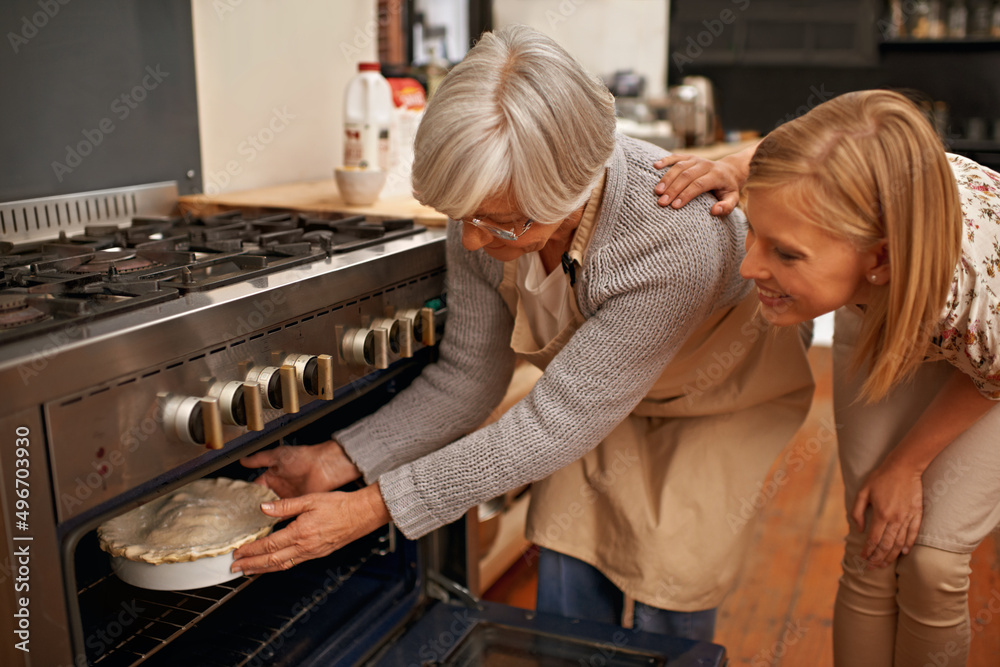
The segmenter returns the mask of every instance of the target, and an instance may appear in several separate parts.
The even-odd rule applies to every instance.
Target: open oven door
[[[382,667],[448,666],[455,667],[585,667],[590,665],[612,667],[668,665],[672,667],[720,667],[726,663],[725,649],[718,645],[632,630],[600,623],[565,618],[479,600],[473,607],[456,602],[438,602],[430,606],[425,614],[370,664]]]
[[[285,646],[277,665],[293,664],[297,667],[458,667],[564,667],[615,666],[723,667],[728,663],[723,646],[527,610],[474,598],[464,586],[459,552],[466,539],[461,522],[455,522],[413,543],[392,530],[378,538],[387,548],[344,582],[337,596],[331,597],[317,616],[335,615],[324,631],[317,626],[303,633],[326,638],[307,653]],[[295,653],[300,657],[287,662]]]
[[[381,539],[386,549],[345,583],[335,603],[325,605],[342,616],[336,631],[330,632],[317,650],[311,651],[296,667],[548,667],[631,666],[724,667],[728,661],[723,646],[527,610],[477,599],[467,589],[470,563],[466,556],[470,539],[466,522],[459,521],[444,527],[413,543],[391,529]],[[354,608],[348,602],[351,598],[365,602]],[[365,583],[353,595],[347,592]]]

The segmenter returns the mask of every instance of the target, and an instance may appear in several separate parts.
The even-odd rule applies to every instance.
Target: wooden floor
[[[826,667],[832,665],[832,612],[842,553],[842,540],[847,530],[843,500],[843,486],[837,461],[835,440],[827,436],[823,425],[832,424],[830,348],[816,347],[809,353],[817,382],[816,400],[805,424],[786,451],[806,461],[786,468],[784,482],[762,508],[750,557],[735,588],[720,608],[715,642],[726,646],[732,666]],[[974,628],[969,667],[1000,665],[1000,533],[994,532],[974,554],[970,610]],[[537,577],[531,556],[522,559],[483,596],[523,608],[534,608]],[[797,460],[781,455],[771,473],[783,467],[786,460]]]

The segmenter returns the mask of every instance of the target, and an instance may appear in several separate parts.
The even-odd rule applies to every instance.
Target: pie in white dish
[[[200,479],[117,517],[110,519],[97,528],[101,548],[115,557],[155,565],[193,561],[224,555],[269,533],[278,519],[265,515],[260,509],[261,503],[279,498],[272,490],[257,484],[222,477]]]

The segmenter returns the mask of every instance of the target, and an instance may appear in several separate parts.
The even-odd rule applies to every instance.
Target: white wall
[[[663,95],[665,90],[668,43],[669,0],[494,0],[493,18],[495,27],[516,23],[528,25],[554,38],[591,73],[605,77],[617,70],[632,69],[646,77],[646,95],[654,97]]]
[[[202,165],[205,193],[225,192],[305,180],[332,178],[332,168],[342,163],[342,95],[360,60],[376,60],[377,40],[375,0],[192,0]]]
[[[376,60],[377,38],[375,0],[192,0],[204,192],[215,193],[332,177],[332,168],[342,163],[342,96],[359,60]],[[494,23],[498,26],[516,22],[531,25],[556,39],[593,74],[606,75],[617,69],[633,68],[646,76],[650,95],[663,94],[666,72],[668,0],[494,0]]]

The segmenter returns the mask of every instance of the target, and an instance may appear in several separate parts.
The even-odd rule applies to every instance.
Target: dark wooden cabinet
[[[878,58],[877,3],[870,0],[674,0],[674,11],[671,20],[671,57],[675,67],[687,64],[718,65],[849,66],[873,66]]]
[[[1000,145],[1000,39],[982,37],[962,39],[888,39],[882,29],[889,5],[883,0],[673,0],[668,61],[670,83],[677,83],[683,75],[703,75],[714,81],[723,127],[735,130],[752,129],[764,133],[836,95],[853,90],[876,88],[901,89],[926,102],[943,101],[947,106],[947,120],[942,133],[949,148],[996,168],[997,158],[991,150]],[[972,135],[976,145],[961,143]],[[970,121],[979,131],[969,133]]]

